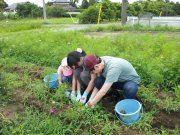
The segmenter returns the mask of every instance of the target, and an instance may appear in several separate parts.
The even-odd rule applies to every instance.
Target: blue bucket
[[[52,73],[54,74],[50,74],[44,77],[44,79],[43,79],[46,87],[52,89],[53,89],[57,88],[59,83],[58,80],[58,74],[56,73]]]
[[[126,100],[122,100],[117,103],[115,107],[115,113],[117,117],[120,121],[121,123],[129,125],[136,123],[142,116],[143,112],[142,104],[138,101],[133,99],[124,99]],[[141,115],[140,113],[141,110]]]

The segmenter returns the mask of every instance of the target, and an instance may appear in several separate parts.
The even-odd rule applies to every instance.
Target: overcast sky
[[[29,1],[29,2],[39,5],[37,6],[42,6],[42,1],[44,0],[3,0],[9,5],[10,5],[14,3],[23,2]],[[110,0],[114,2],[119,2],[123,0]],[[131,3],[135,1],[138,1],[136,0],[128,0],[130,4]],[[180,0],[171,0],[169,1],[180,2]],[[45,2],[51,1],[49,0],[45,0]]]

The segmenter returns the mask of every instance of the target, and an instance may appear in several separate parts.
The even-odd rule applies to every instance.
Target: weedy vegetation
[[[0,21],[0,50],[0,134],[6,135],[9,134],[43,134],[48,135],[71,134],[76,135],[80,134],[85,135],[97,134],[116,135],[129,133],[134,134],[161,134],[163,135],[170,134],[180,135],[179,122],[180,124],[180,67],[180,29],[167,26],[146,27],[137,25],[133,26],[114,26],[100,27],[79,31],[63,31],[64,25],[56,26],[44,26],[43,22],[39,20],[17,20],[15,21]],[[138,93],[137,98],[143,105],[143,112],[142,117],[138,123],[130,126],[122,125],[116,117],[114,113],[113,105],[109,106],[112,108],[109,112],[109,107],[104,107],[103,102],[101,102],[93,109],[85,107],[78,103],[73,103],[64,94],[65,90],[70,88],[69,84],[64,84],[57,89],[50,92],[44,85],[43,78],[48,74],[56,72],[62,58],[66,56],[69,52],[74,50],[79,47],[83,48],[88,54],[95,54],[99,56],[107,55],[119,57],[126,59],[131,62],[141,77],[141,82]],[[119,32],[116,36],[84,36],[93,31],[96,32],[102,31]],[[52,108],[57,108],[56,113],[52,115],[48,110]],[[53,23],[58,20],[52,20]],[[15,108],[12,107],[12,103]]]

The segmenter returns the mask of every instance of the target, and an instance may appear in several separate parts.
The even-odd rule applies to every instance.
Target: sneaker
[[[67,91],[65,91],[65,95],[66,97],[70,97],[71,92]]]
[[[81,95],[79,93],[76,98],[76,101],[80,101],[81,97]]]
[[[76,101],[76,94],[71,92],[71,99],[72,101]]]

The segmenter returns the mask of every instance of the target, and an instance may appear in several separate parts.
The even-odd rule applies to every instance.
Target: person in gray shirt
[[[94,83],[94,88],[91,97],[93,98],[86,103],[87,106],[92,106],[96,104],[97,102],[101,100],[102,97],[106,95],[106,94],[110,88],[123,90],[124,96],[126,98],[130,98],[128,99],[135,98],[136,96],[136,94],[138,90],[138,85],[140,82],[140,77],[137,73],[133,66],[132,67],[131,63],[124,59],[120,58],[113,57],[109,56],[98,57],[94,55],[87,55],[84,60],[85,67],[95,74],[97,74],[97,76]]]

